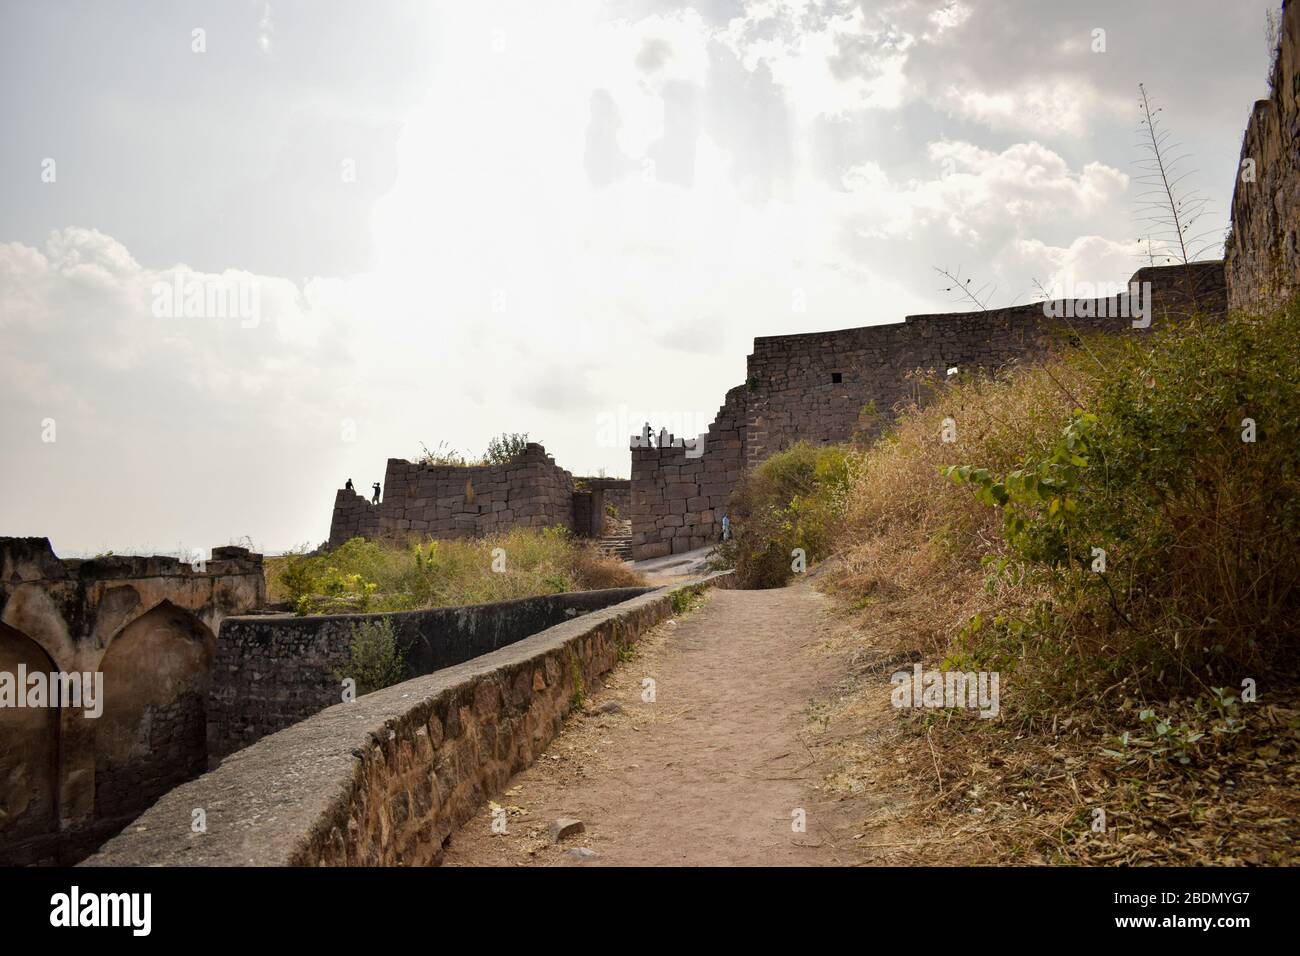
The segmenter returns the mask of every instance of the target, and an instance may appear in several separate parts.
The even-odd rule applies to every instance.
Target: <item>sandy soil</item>
[[[817,734],[819,700],[835,685],[837,658],[824,647],[830,624],[824,597],[804,583],[776,591],[709,591],[702,606],[658,627],[640,642],[634,659],[617,667],[534,766],[516,776],[495,804],[505,810],[506,833],[493,833],[491,805],[452,836],[443,865],[844,865],[863,861],[853,820],[862,816],[857,802],[823,787],[834,749]],[[586,831],[553,844],[547,828],[558,817],[580,818]],[[654,702],[643,700],[646,678],[654,681]]]

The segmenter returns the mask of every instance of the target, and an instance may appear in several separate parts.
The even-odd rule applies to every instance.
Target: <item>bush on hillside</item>
[[[1076,410],[1047,454],[1031,454],[1005,475],[965,466],[949,470],[950,478],[976,486],[979,499],[1001,511],[1008,557],[993,565],[1001,574],[1013,570],[1041,581],[1050,591],[1051,602],[1034,613],[1005,616],[975,643],[1012,650],[1032,642],[1056,651],[1071,646],[1075,664],[1094,672],[1086,684],[1124,681],[1130,689],[1150,691],[1230,685],[1271,665],[1284,663],[1300,629],[1295,619],[1300,601],[1300,391],[1295,382],[1294,342],[1300,331],[1300,309],[1293,308],[1267,319],[1235,316],[1225,322],[1189,323],[1147,340],[1130,338],[1110,343],[1098,356],[1099,368],[1089,411]]]
[[[852,470],[837,547],[843,558],[834,582],[860,610],[888,606],[873,622],[874,633],[903,651],[938,657],[953,666],[1018,670],[1018,698],[1027,706],[1091,695],[1156,696],[1220,686],[1240,689],[1240,680],[1291,664],[1300,608],[1300,391],[1294,381],[1293,343],[1300,332],[1300,308],[1268,317],[1235,316],[1221,322],[1193,322],[1156,334],[1092,340],[1038,367],[1014,369],[1000,376],[938,385],[933,403],[905,411],[891,431],[867,450]],[[946,417],[956,422],[957,442],[945,443],[940,437]]]
[[[770,588],[783,586],[793,574],[793,550],[802,549],[809,564],[829,553],[849,476],[851,453],[838,446],[815,447],[801,442],[770,457],[741,481],[729,503],[733,537],[719,548],[722,561],[736,568],[743,588]]]

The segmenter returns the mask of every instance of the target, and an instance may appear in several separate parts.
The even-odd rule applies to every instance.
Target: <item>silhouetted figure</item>
[[[348,478],[345,485],[345,490],[350,491],[355,491],[352,479]]]
[[[372,500],[372,504],[378,505],[380,502],[381,490],[381,486],[379,482],[376,482],[372,485],[374,490]]]

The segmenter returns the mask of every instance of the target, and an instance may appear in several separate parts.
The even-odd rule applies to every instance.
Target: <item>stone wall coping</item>
[[[171,555],[111,555],[89,558],[57,558],[47,537],[0,537],[0,563],[10,572],[0,580],[0,587],[40,583],[109,583],[117,581],[138,581],[157,578],[186,578],[209,579],[217,577],[262,574],[263,555],[235,546],[216,546],[210,549],[210,556],[203,559],[203,570],[196,569],[190,561]]]
[[[484,609],[516,606],[531,602],[569,598],[581,595],[622,591],[629,592],[629,598],[643,594],[655,589],[646,585],[622,588],[597,589],[582,591],[560,592],[479,604],[423,608],[404,611],[384,611],[315,615],[298,615],[291,612],[257,613],[227,616],[223,621],[235,624],[246,622],[264,623],[270,619],[278,624],[290,621],[297,621],[316,626],[332,622],[362,622],[381,619],[390,620],[412,619],[438,612],[472,612]]]
[[[555,626],[481,657],[359,697],[351,704],[340,703],[229,756],[217,768],[170,791],[81,865],[287,866],[298,865],[318,837],[316,829],[344,815],[357,787],[365,749],[387,739],[404,716],[507,666],[544,662],[547,656],[597,632],[603,625],[633,613],[687,587],[721,585],[733,572],[722,571],[690,579],[679,585],[660,587],[638,597]],[[191,829],[194,809],[206,811],[208,833],[194,833]]]
[[[842,336],[854,333],[865,334],[881,334],[885,331],[897,331],[915,323],[927,324],[939,321],[947,323],[965,318],[993,322],[1003,317],[1014,317],[1029,311],[1041,310],[1044,303],[1033,302],[991,309],[912,314],[905,316],[903,320],[829,330],[754,337],[755,351],[759,351],[759,346],[815,340],[829,336]],[[1142,267],[1129,278],[1129,283],[1144,279],[1158,280],[1186,269],[1182,264],[1168,266]],[[1198,273],[1224,265],[1223,260],[1202,260],[1188,264]],[[1091,301],[1099,301],[1116,298],[1103,296]],[[1061,303],[1069,300],[1053,300]]]

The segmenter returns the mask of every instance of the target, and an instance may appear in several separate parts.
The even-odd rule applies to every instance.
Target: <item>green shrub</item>
[[[523,453],[529,441],[528,433],[504,433],[491,439],[482,460],[484,464],[495,465],[508,463]]]
[[[797,548],[803,549],[809,564],[829,553],[842,509],[852,461],[852,453],[840,446],[816,447],[802,442],[769,458],[742,480],[729,504],[733,532],[732,539],[720,547],[722,560],[736,568],[743,587],[768,588],[783,586],[794,572],[792,553]]]
[[[973,486],[980,501],[1002,510],[1005,553],[990,558],[996,588],[1010,579],[1035,585],[1041,599],[991,619],[990,626],[963,635],[965,647],[1018,649],[1083,692],[1118,683],[1137,693],[1166,693],[1240,681],[1267,668],[1290,667],[1300,629],[1300,390],[1296,384],[1295,342],[1300,335],[1300,304],[1267,317],[1232,316],[1224,321],[1193,321],[1157,334],[1098,343],[1087,414],[1076,410],[1053,445],[1027,453],[1017,468],[1000,475],[970,464],[944,470],[955,481]]]
[[[335,674],[340,681],[350,678],[355,681],[358,696],[401,682],[407,677],[407,669],[391,621],[381,619],[355,622],[352,626],[349,663],[345,671]]]

